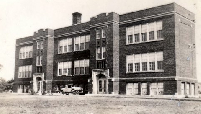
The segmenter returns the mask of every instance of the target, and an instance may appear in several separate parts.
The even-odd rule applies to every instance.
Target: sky
[[[180,5],[184,7],[192,12],[196,14],[196,32],[195,30],[196,38],[196,47],[197,69],[197,76],[200,82],[201,80],[201,66],[201,62],[199,59],[201,55],[201,21],[201,0],[0,0],[0,64],[4,65],[0,72],[0,76],[7,80],[14,78],[15,54],[15,43],[16,39],[25,37],[33,35],[34,32],[38,30],[47,28],[54,29],[60,28],[72,25],[72,12],[78,12],[82,13],[82,22],[86,22],[90,20],[90,18],[101,13],[117,12],[115,13],[122,14],[132,12],[140,10],[166,4],[168,3],[175,2]]]

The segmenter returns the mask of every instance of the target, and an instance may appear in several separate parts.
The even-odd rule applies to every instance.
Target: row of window
[[[18,69],[18,78],[28,78],[32,77],[32,65],[27,65],[25,66],[20,66]]]
[[[140,83],[127,83],[126,88],[126,94],[129,95],[139,95],[140,93],[139,89],[140,90],[141,88],[141,94],[143,95],[147,95],[148,93],[148,91],[149,87],[148,89],[147,86],[149,84],[145,83],[141,83],[140,87],[139,84]],[[148,94],[152,95],[163,95],[164,91],[164,83],[160,82],[155,82],[157,83],[149,83],[150,88],[150,93]]]
[[[79,36],[74,38],[74,51],[78,51],[86,50],[90,48],[89,47],[90,35],[85,35],[87,36]],[[60,54],[64,53],[71,52],[73,51],[72,48],[72,44],[73,46],[72,42],[72,38],[66,38],[68,39],[63,39],[59,41],[58,48],[58,53]]]
[[[74,61],[74,74],[77,75],[81,74],[81,75],[85,74],[89,74],[89,59],[86,59],[82,60],[78,60]],[[58,76],[65,75],[69,76],[72,75],[72,62],[59,62],[58,65]]]
[[[19,59],[21,59],[32,58],[33,46],[23,46],[25,47],[21,47],[20,50],[19,55]]]
[[[127,70],[126,68],[127,73],[138,72],[155,71],[162,71],[163,69],[163,52],[154,52],[154,53],[138,54],[131,55],[127,55],[126,60],[127,68],[126,66]]]
[[[126,33],[127,41],[126,39],[127,44],[131,44],[145,42],[157,40],[163,39],[162,32],[162,21],[155,21],[155,22],[137,25],[129,27],[126,28]]]

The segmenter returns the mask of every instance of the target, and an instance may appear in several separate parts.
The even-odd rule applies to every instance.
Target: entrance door
[[[106,92],[106,79],[99,79],[98,82],[98,94],[105,94]]]
[[[132,95],[133,91],[133,83],[127,83],[126,90],[126,95]]]

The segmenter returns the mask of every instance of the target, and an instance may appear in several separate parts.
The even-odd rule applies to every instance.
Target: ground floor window
[[[18,93],[29,93],[30,89],[30,85],[18,85]]]

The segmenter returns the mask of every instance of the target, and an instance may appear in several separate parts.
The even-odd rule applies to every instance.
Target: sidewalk
[[[140,96],[142,95],[119,95],[105,94],[87,94],[84,96],[97,97],[106,97],[121,98],[130,98],[145,99],[160,99],[169,100],[173,100],[188,101],[200,101],[201,103],[201,98],[196,97],[196,98],[191,97],[189,98],[182,98],[172,95],[161,95],[157,96],[145,95]]]

